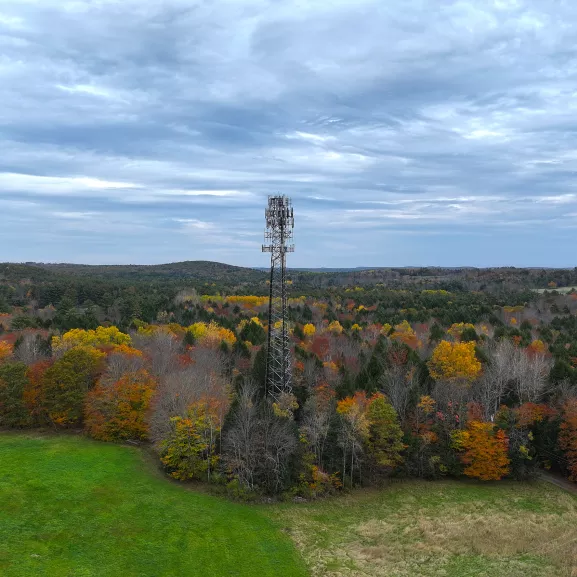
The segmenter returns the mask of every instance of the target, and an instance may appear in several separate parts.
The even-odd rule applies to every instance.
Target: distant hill
[[[47,273],[52,274],[80,277],[96,277],[104,279],[140,280],[138,281],[169,279],[173,280],[182,279],[193,280],[199,282],[211,282],[216,281],[233,284],[257,282],[266,280],[266,273],[255,269],[241,267],[210,261],[185,261],[174,263],[155,265],[90,265],[63,263],[32,263],[18,264],[6,263],[0,264],[0,274],[4,273],[24,275],[37,277]]]
[[[368,287],[380,284],[390,288],[409,288],[459,290],[510,290],[548,288],[553,282],[558,286],[573,286],[577,284],[577,269],[526,268],[506,267],[491,268],[455,267],[357,267],[353,268],[289,268],[288,273],[294,291],[324,290],[333,287]],[[0,281],[24,283],[28,282],[43,283],[66,279],[72,282],[101,282],[126,284],[147,283],[161,283],[172,286],[197,287],[201,290],[220,290],[226,289],[265,292],[269,269],[261,268],[240,267],[212,261],[186,261],[157,265],[88,265],[64,263],[0,263]],[[204,285],[215,285],[209,289]]]

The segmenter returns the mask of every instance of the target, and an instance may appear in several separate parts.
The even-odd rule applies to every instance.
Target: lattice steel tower
[[[262,246],[262,252],[271,252],[268,342],[266,372],[266,382],[267,394],[277,401],[283,392],[292,393],[292,367],[288,328],[287,323],[287,304],[286,253],[294,251],[294,244],[287,244],[293,239],[294,218],[292,204],[289,198],[285,196],[268,196],[268,207],[265,211],[266,226],[265,239],[266,244]]]

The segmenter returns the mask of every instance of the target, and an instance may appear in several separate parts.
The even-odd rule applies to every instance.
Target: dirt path
[[[577,496],[577,484],[570,481],[561,476],[556,475],[552,473],[544,471],[539,472],[539,478],[545,481],[555,485]]]

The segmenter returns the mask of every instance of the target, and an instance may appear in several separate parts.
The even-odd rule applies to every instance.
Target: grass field
[[[382,491],[360,491],[334,499],[307,504],[241,505],[183,488],[160,477],[138,449],[98,443],[80,437],[27,434],[0,434],[0,576],[5,577],[197,577],[257,576],[370,577],[568,577],[577,576],[577,498],[551,485],[504,483],[489,484],[449,481],[434,483],[414,481],[393,485]]]
[[[544,483],[524,484],[504,482],[485,485],[475,482],[444,481],[431,483],[416,481],[408,481],[380,491],[364,491],[328,501],[306,504],[296,508],[292,505],[280,505],[280,516],[298,544],[315,577],[570,577],[577,575],[577,498],[553,486]]]
[[[308,573],[289,537],[277,528],[274,521],[257,508],[235,504],[207,495],[186,490],[151,473],[149,464],[138,449],[99,443],[75,436],[46,437],[30,435],[0,434],[0,576],[5,577],[253,577],[275,576],[305,577]]]
[[[577,286],[570,286],[568,287],[547,288],[545,289],[533,289],[535,293],[536,292],[541,294],[545,292],[551,292],[555,291],[561,294],[566,294],[570,292],[574,289],[577,290]]]

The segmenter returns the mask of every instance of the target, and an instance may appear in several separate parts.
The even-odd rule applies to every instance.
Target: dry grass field
[[[449,481],[432,483],[412,481],[393,485],[381,491],[357,492],[346,497],[299,506],[287,505],[276,511],[304,556],[312,575],[320,577],[577,577],[577,498],[553,486],[544,483],[522,484],[508,482],[489,484]]]

